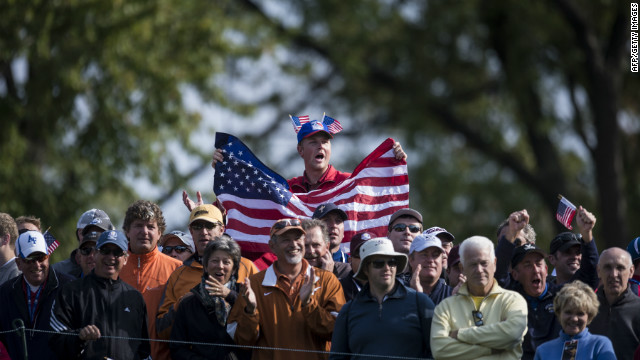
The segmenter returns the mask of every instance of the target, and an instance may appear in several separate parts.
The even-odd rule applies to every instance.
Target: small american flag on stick
[[[576,211],[576,206],[571,203],[571,202],[561,195],[558,195],[560,202],[557,209],[556,216],[557,220],[563,224],[567,229],[572,230],[571,223],[575,215]]]
[[[47,245],[48,253],[50,254],[59,246],[59,242],[58,241],[49,231],[49,229],[47,229],[43,234],[44,237]]]

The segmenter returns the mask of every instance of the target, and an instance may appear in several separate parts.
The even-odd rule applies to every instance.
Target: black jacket
[[[148,340],[138,340],[148,338],[146,307],[142,295],[135,289],[119,279],[115,281],[99,277],[93,273],[66,284],[59,292],[53,305],[50,324],[52,330],[59,333],[51,336],[49,346],[62,358],[102,359],[106,356],[115,359],[145,359],[150,357],[150,346]],[[96,325],[100,331],[101,338],[94,341],[82,341],[77,335],[80,329],[88,325]],[[108,336],[128,337],[137,339],[113,339]],[[64,333],[75,333],[71,336]]]
[[[496,250],[497,265],[494,276],[501,287],[519,292],[528,302],[528,329],[523,342],[523,360],[530,360],[534,358],[536,348],[543,343],[558,338],[561,327],[556,318],[553,305],[553,300],[564,284],[559,284],[547,281],[545,292],[539,298],[535,299],[525,293],[522,285],[512,278],[509,269],[513,252],[516,247],[503,236],[499,240]],[[599,257],[594,238],[589,244],[583,244],[581,248],[582,258],[580,269],[575,273],[570,281],[581,280],[595,289],[598,281],[596,268]]]
[[[61,286],[73,280],[66,275],[59,273],[49,267],[48,277],[39,299],[34,322],[31,321],[25,295],[23,278],[22,274],[7,281],[0,287],[0,331],[6,331],[14,329],[12,324],[14,319],[18,318],[22,320],[26,329],[27,352],[30,359],[57,359],[56,355],[51,352],[47,345],[51,334],[39,332],[29,331],[29,329],[43,330],[50,331],[49,324],[52,304]],[[24,355],[22,339],[16,332],[1,334],[0,339],[5,345],[11,359],[23,359]]]
[[[197,291],[199,284],[180,303],[176,314],[176,318],[171,331],[171,340],[203,343],[208,345],[196,344],[170,343],[172,360],[236,359],[249,359],[251,354],[249,350],[243,350],[229,346],[215,346],[214,344],[234,345],[234,341],[226,331],[226,327],[219,324],[213,311],[207,309]],[[233,297],[225,299],[233,305]]]
[[[640,344],[640,298],[631,291],[629,287],[613,304],[609,304],[606,298],[603,287],[597,289],[597,296],[600,304],[598,313],[589,326],[589,329],[592,334],[602,335],[607,337],[611,340],[616,356],[618,360],[630,360],[634,358],[634,352]]]

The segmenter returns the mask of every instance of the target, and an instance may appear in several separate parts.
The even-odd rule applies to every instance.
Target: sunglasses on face
[[[84,256],[88,256],[93,253],[96,249],[95,247],[85,247],[79,249],[80,254]]]
[[[173,251],[174,251],[179,254],[181,254],[186,251],[189,251],[190,253],[190,249],[188,247],[184,246],[164,246],[162,252],[165,254],[169,254]]]
[[[28,264],[33,264],[36,262],[41,263],[48,259],[49,257],[49,255],[37,255],[33,256],[30,256],[26,258],[23,259],[24,262]]]
[[[400,224],[395,224],[392,228],[394,231],[399,232],[404,232],[407,227],[408,227],[410,232],[413,233],[417,233],[421,231],[421,230],[420,226],[416,225],[409,225],[402,223],[398,223]]]
[[[206,230],[211,230],[218,226],[219,226],[223,225],[220,223],[216,223],[205,222],[201,223],[195,223],[191,225],[190,224],[191,229],[198,231],[203,229],[204,228],[208,229]]]
[[[117,258],[124,256],[125,252],[123,250],[119,249],[110,249],[102,247],[98,250],[101,255],[106,256],[112,255]]]
[[[387,265],[391,268],[393,268],[397,267],[398,263],[396,259],[392,258],[393,259],[385,260],[375,260],[371,261],[372,266],[376,269],[380,269],[384,268],[385,265]]]
[[[273,225],[274,230],[278,230],[291,226],[301,226],[301,224],[300,220],[296,219],[284,219],[286,220],[281,220],[277,222]]]
[[[472,311],[472,315],[476,326],[482,326],[484,325],[483,316],[482,312],[473,310],[475,311]]]

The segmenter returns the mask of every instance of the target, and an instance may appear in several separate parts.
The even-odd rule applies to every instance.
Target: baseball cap
[[[317,120],[311,120],[310,122],[303,124],[297,134],[298,144],[304,139],[313,135],[319,132],[325,132],[331,139],[333,136],[325,124]]]
[[[374,235],[368,232],[361,232],[356,234],[351,238],[350,243],[350,248],[351,256],[357,258],[359,258],[359,250],[363,243],[374,238]]]
[[[326,203],[318,206],[314,212],[312,216],[313,219],[320,219],[327,215],[328,214],[333,211],[337,212],[342,218],[345,222],[348,218],[346,212],[341,209],[336,205],[333,203]]]
[[[640,237],[637,237],[629,243],[627,247],[627,250],[631,256],[633,262],[634,262],[639,259],[640,259]]]
[[[125,236],[122,232],[114,230],[110,230],[104,232],[100,235],[96,244],[96,248],[99,249],[103,246],[110,243],[116,245],[122,250],[126,252],[128,249],[128,242]]]
[[[190,215],[189,224],[190,226],[194,221],[201,220],[213,223],[219,222],[219,223],[223,224],[223,217],[221,211],[215,206],[211,204],[205,204],[196,207],[192,211]]]
[[[301,225],[301,220],[293,218],[288,219],[281,219],[277,221],[273,225],[270,230],[270,236],[280,235],[290,230],[295,229],[300,230],[303,234],[307,234],[304,230]]]
[[[527,254],[534,252],[541,254],[544,258],[546,256],[545,252],[534,244],[532,243],[527,243],[523,245],[516,247],[514,250],[511,261],[511,267],[514,268],[518,265],[517,264],[523,260]]]
[[[414,252],[419,252],[426,249],[430,247],[436,247],[443,251],[445,251],[442,247],[441,240],[434,235],[430,234],[418,234],[413,240],[410,246],[409,254],[412,254]]]
[[[448,242],[452,242],[456,239],[455,238],[452,234],[445,229],[440,227],[435,226],[430,228],[423,231],[423,234],[430,234],[440,238],[440,234],[441,235],[445,237],[445,239],[440,239]]]
[[[360,257],[363,265],[366,258],[375,255],[382,255],[395,257],[398,262],[397,272],[401,272],[405,269],[408,259],[406,255],[395,251],[392,242],[388,238],[381,237],[375,238],[365,242],[360,248]],[[359,280],[366,281],[367,277],[363,270],[364,266],[361,265],[354,277]]]
[[[45,238],[44,238],[43,234],[37,231],[28,231],[21,234],[18,238],[16,242],[16,252],[18,256],[24,259],[28,257],[32,254],[38,252],[45,254],[48,254],[48,252]]]
[[[571,247],[577,245],[582,245],[581,241],[580,241],[576,235],[571,232],[564,232],[555,236],[550,245],[550,254],[555,254],[557,250],[563,252]]]
[[[83,229],[89,225],[94,225],[99,227],[105,230],[114,230],[115,228],[112,224],[108,215],[102,210],[94,208],[83,213],[77,223],[77,229]]]
[[[405,208],[399,210],[392,214],[392,215],[389,221],[389,225],[390,225],[397,219],[402,216],[410,216],[416,218],[421,224],[423,223],[423,219],[421,214],[417,211],[413,209],[409,208]]]
[[[87,242],[93,242],[97,243],[97,241],[99,238],[102,232],[98,231],[94,231],[84,232],[83,230],[83,240],[80,242],[79,247],[83,244]]]
[[[460,244],[453,246],[448,255],[447,260],[447,264],[448,268],[450,268],[454,266],[460,262],[460,256],[459,252]]]
[[[176,238],[180,240],[183,244],[190,248],[191,252],[195,254],[195,249],[194,242],[191,235],[179,230],[175,230],[170,232],[163,235],[159,241],[159,246],[163,246],[166,241],[171,238]]]

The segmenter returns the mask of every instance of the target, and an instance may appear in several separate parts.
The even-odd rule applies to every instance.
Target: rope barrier
[[[388,355],[363,354],[340,352],[330,352],[319,350],[293,349],[288,348],[256,346],[228,344],[208,343],[204,342],[186,341],[174,340],[154,339],[130,337],[105,335],[101,335],[101,339],[127,340],[144,341],[193,345],[216,346],[236,348],[251,350],[285,351],[302,353],[329,354],[345,356],[356,356],[373,358],[407,360],[428,360],[431,358],[424,358],[408,357]],[[25,347],[24,351],[26,356],[26,340],[24,336],[25,330],[42,333],[51,334],[56,334],[70,336],[78,336],[78,332],[58,332],[50,330],[30,329],[26,329],[21,319],[14,319],[14,330],[0,331],[1,334],[16,332],[21,333]],[[15,327],[16,321],[20,323],[20,327]]]

